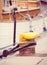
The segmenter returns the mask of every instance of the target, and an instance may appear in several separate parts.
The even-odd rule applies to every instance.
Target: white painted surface
[[[36,39],[37,44],[36,49],[36,53],[47,53],[47,32],[45,33],[43,33],[43,34],[40,38]]]
[[[0,47],[5,47],[3,46],[9,45],[13,43],[13,23],[0,23]]]
[[[13,23],[0,23],[0,48],[1,48],[8,45],[13,44],[13,30],[14,28]],[[47,53],[47,33],[43,35],[43,36],[36,40],[37,43],[36,50],[37,53]],[[16,27],[17,28],[16,31],[16,42],[19,42],[19,36],[21,32],[29,32],[30,28],[29,29],[29,24],[30,20],[29,22],[25,22],[21,21],[23,22],[17,22]],[[31,25],[32,23],[32,28],[34,32],[42,33],[43,31],[42,27],[43,29],[43,20],[41,18],[40,20],[32,21]],[[47,16],[45,19],[46,27],[47,29]]]
[[[3,59],[0,61],[0,65],[35,65],[42,59],[44,58],[42,57],[30,57],[32,56],[28,57],[18,57],[14,56],[12,57],[12,56],[5,59]],[[43,63],[43,65],[44,65],[44,64]]]

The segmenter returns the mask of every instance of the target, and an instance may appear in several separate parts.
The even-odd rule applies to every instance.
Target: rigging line
[[[36,65],[38,65],[45,59],[40,59],[42,60],[38,61]]]
[[[29,32],[33,32],[32,29],[32,24],[31,26],[32,19],[29,13],[29,9],[28,2],[30,1],[27,0],[27,12],[26,17],[27,15],[27,20],[30,21],[29,24],[29,28],[30,28]]]
[[[38,65],[47,57],[43,57],[41,60],[36,63],[36,65]]]
[[[44,18],[47,11],[47,10],[46,11],[43,11],[44,10],[40,1],[40,6],[41,7],[40,9],[42,14],[42,18],[43,18],[43,31],[46,31],[47,30],[46,28],[46,25],[45,25],[45,19]],[[43,12],[42,12],[43,11]]]

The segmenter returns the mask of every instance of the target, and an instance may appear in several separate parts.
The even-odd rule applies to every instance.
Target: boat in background
[[[9,22],[13,21],[12,11],[11,13],[12,8],[16,7],[17,8],[16,15],[16,20],[25,20],[26,18],[26,14],[28,14],[32,17],[35,17],[40,11],[39,1],[37,0],[25,0],[27,1],[23,0],[22,2],[22,0],[18,1],[14,1],[14,0],[13,1],[11,0],[12,4],[12,6],[10,6],[10,4],[8,0],[5,0],[6,3],[4,3],[4,0],[0,0],[0,21],[5,22],[3,21]]]

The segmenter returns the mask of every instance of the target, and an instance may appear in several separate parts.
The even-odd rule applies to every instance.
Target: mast
[[[13,40],[13,46],[15,46],[16,42],[16,12],[14,12],[18,9],[15,7],[13,7],[12,11],[11,12],[13,16],[14,24],[14,29]],[[9,0],[10,6],[14,6],[12,5],[12,0]]]

